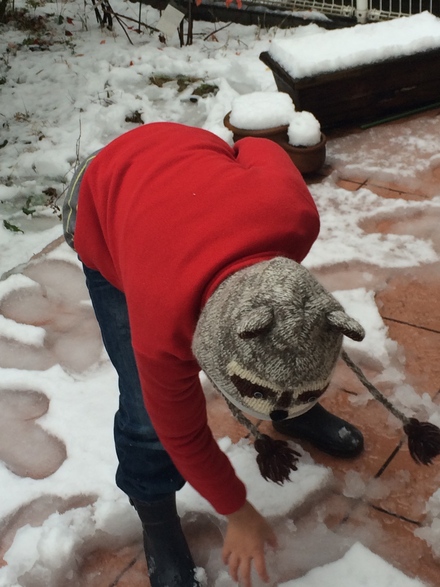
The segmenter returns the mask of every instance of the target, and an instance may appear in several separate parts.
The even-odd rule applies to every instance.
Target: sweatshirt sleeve
[[[186,362],[170,357],[160,362],[152,360],[136,352],[136,358],[146,407],[158,437],[184,479],[206,499],[207,499],[219,514],[228,515],[240,509],[246,500],[246,487],[238,478],[228,458],[220,449],[212,434],[207,422],[206,401],[198,376],[199,368],[193,361]]]

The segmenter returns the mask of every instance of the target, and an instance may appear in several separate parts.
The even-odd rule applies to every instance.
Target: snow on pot
[[[320,124],[313,114],[305,111],[297,112],[290,96],[282,92],[255,92],[240,96],[234,99],[231,106],[231,110],[224,118],[224,126],[232,131],[234,142],[245,137],[267,138],[276,142],[282,146],[301,173],[305,174],[318,171],[324,165],[326,153],[326,137],[321,131]]]
[[[287,134],[289,122],[296,109],[289,95],[281,92],[254,92],[239,96],[232,101],[231,110],[224,118],[224,124],[233,134],[234,142],[245,137],[268,138],[277,142],[285,142],[289,139]]]
[[[320,124],[313,114],[307,111],[295,112],[290,122],[288,129],[288,141],[279,143],[289,155],[292,161],[302,174],[312,173],[317,171],[325,164],[326,150],[326,137],[321,131]]]

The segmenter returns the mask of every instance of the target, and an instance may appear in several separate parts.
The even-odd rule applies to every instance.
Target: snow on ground
[[[248,27],[195,23],[195,44],[180,47],[176,36],[163,45],[156,33],[128,31],[132,45],[116,23],[113,32],[97,28],[91,6],[75,0],[43,4],[34,14],[51,14],[51,31],[42,35],[5,27],[0,38],[0,120],[0,216],[10,229],[0,227],[0,380],[0,470],[2,537],[7,565],[0,569],[0,587],[51,587],[73,583],[81,556],[100,545],[116,547],[139,537],[139,526],[126,498],[114,485],[115,456],[112,440],[112,419],[117,403],[116,377],[104,355],[77,259],[65,244],[27,265],[29,259],[62,234],[56,206],[40,206],[42,202],[63,193],[77,161],[139,123],[166,120],[204,127],[231,142],[231,134],[221,123],[235,98],[246,93],[276,91],[272,74],[257,57],[277,40],[319,34],[320,41],[328,34],[312,24],[300,29],[266,31]],[[364,261],[380,267],[407,267],[439,260],[435,244],[407,234],[383,235],[363,231],[362,220],[434,212],[440,207],[440,195],[427,202],[385,201],[365,189],[349,194],[330,177],[311,188],[322,216],[322,235],[305,263],[312,269],[344,261]],[[332,577],[331,584],[361,584],[363,568],[370,573],[364,584],[385,587],[418,585],[358,545],[349,550],[354,541],[338,539],[323,525],[285,528],[280,541],[284,546],[273,561],[274,582],[293,565],[289,551],[294,548],[305,571],[327,563],[334,563],[287,584],[291,587],[312,587]],[[255,468],[253,449],[244,442],[234,445],[226,438],[219,442],[249,486],[251,498],[271,519],[281,518],[333,483],[331,472],[303,454],[294,484],[280,487],[264,483]],[[345,290],[342,282],[338,295],[348,310],[373,329],[360,350],[388,368],[396,351],[379,316],[371,290]],[[396,176],[409,164],[405,150],[386,163],[379,153],[368,153],[371,172]],[[182,515],[210,514],[221,525],[210,508],[189,486],[178,497]],[[329,157],[360,168],[357,151],[343,139],[329,144]],[[427,504],[432,516],[432,526],[419,531],[438,553],[440,547],[438,494]],[[421,132],[412,138],[413,149],[440,148],[440,132],[427,137]],[[210,581],[218,587],[227,587],[231,584],[218,561],[210,567]],[[115,0],[111,3],[118,12],[137,18],[137,5]],[[143,7],[144,21],[153,26],[159,18],[156,11]],[[324,547],[319,557],[311,557],[311,541],[318,538]],[[212,91],[200,97],[195,95],[204,84],[212,86]],[[384,569],[372,575],[373,564]],[[17,447],[18,430],[23,443]]]
[[[387,563],[357,542],[340,560],[310,571],[304,578],[284,583],[279,587],[320,587],[325,584],[343,587],[353,587],[353,584],[365,587],[376,587],[382,583],[392,587],[424,587],[420,581],[411,579],[398,572]],[[357,582],[353,583],[354,574]]]

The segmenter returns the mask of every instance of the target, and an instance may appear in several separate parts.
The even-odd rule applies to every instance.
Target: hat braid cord
[[[347,365],[356,375],[361,382],[368,390],[374,398],[380,402],[397,418],[404,424],[409,424],[410,419],[401,412],[368,380],[362,371],[349,357],[344,349],[342,352],[342,358]]]
[[[227,404],[233,415],[239,423],[248,429],[251,435],[255,437],[254,447],[257,453],[256,461],[262,476],[265,480],[269,480],[281,485],[286,481],[290,479],[290,473],[297,470],[296,464],[300,454],[289,446],[287,442],[283,440],[275,440],[266,434],[260,433],[257,427],[247,418],[242,413],[236,406],[225,397]]]
[[[255,438],[260,438],[264,435],[258,431],[257,426],[252,423],[249,419],[245,417],[241,411],[228,399],[225,396],[224,398],[230,410],[237,421],[243,426],[248,429],[251,435]]]
[[[342,358],[348,366],[355,374],[372,395],[376,399],[381,403],[396,417],[403,423],[403,428],[408,438],[408,447],[411,456],[416,463],[428,465],[432,464],[434,458],[440,455],[440,428],[429,422],[421,422],[417,419],[413,417],[409,418],[399,410],[367,379],[359,367],[350,359],[345,351],[342,351]]]

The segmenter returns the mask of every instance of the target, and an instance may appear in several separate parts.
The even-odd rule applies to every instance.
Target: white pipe
[[[358,22],[362,24],[367,22],[367,18],[369,5],[369,0],[356,0],[356,17]]]

